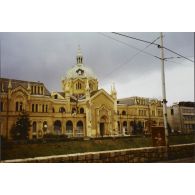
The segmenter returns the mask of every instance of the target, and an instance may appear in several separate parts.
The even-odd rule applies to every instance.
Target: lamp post
[[[47,129],[48,127],[46,123],[43,125],[44,134],[47,133]]]

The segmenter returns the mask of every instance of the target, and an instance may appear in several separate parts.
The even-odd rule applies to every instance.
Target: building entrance
[[[101,122],[100,125],[100,133],[101,137],[103,137],[105,133],[105,126],[104,122]]]

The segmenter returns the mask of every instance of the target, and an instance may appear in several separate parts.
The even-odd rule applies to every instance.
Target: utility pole
[[[168,127],[167,123],[168,125],[167,116],[167,109],[166,102],[167,104],[166,95],[165,80],[164,62],[164,55],[163,40],[163,34],[161,31],[160,35],[161,43],[160,47],[161,49],[161,71],[162,87],[162,94],[163,102],[162,100],[163,104],[163,116],[164,120],[165,136],[165,142],[167,149],[169,145],[168,140]]]

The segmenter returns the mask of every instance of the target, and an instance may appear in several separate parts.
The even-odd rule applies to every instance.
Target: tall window
[[[36,112],[38,112],[38,104],[36,104]]]
[[[37,125],[35,121],[34,121],[32,125],[32,131],[35,132],[36,132],[37,129]]]
[[[19,105],[19,110],[22,111],[23,109],[23,103],[21,101]]]
[[[40,94],[40,87],[38,85],[38,94]]]
[[[0,112],[3,112],[3,102],[1,100],[0,105]]]
[[[37,91],[36,89],[38,88],[35,86],[34,87],[34,92],[36,95]]]
[[[19,111],[19,102],[16,102],[16,109],[14,110]]]
[[[146,116],[146,110],[144,110],[144,116]]]
[[[16,105],[16,111],[22,111],[23,109],[23,103],[22,102],[18,102],[17,100]]]
[[[70,137],[74,136],[73,135],[73,125],[72,120],[71,122],[70,120],[66,122],[66,134]]]
[[[42,108],[42,112],[46,111],[45,110],[45,105],[43,103]]]
[[[44,87],[40,86],[40,94],[43,94],[43,88]]]
[[[31,86],[31,94],[35,93],[33,91],[33,86]]]
[[[48,105],[46,105],[46,112],[48,112]]]
[[[82,137],[83,135],[83,122],[82,121],[78,121],[77,124],[77,131],[76,132],[78,137]]]
[[[81,89],[82,87],[81,83],[79,81],[76,85],[76,89]]]
[[[124,121],[123,124],[123,133],[128,134],[127,125],[127,121]]]
[[[32,112],[36,111],[34,109],[34,104],[32,104]]]

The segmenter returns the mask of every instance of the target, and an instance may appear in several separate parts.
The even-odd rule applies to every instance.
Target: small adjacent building
[[[167,113],[168,117],[168,121],[171,128],[173,132],[175,131],[181,133],[190,133],[195,132],[195,102],[178,102],[180,103],[175,103],[171,106],[168,109]]]
[[[50,133],[55,134],[64,134],[70,137],[92,137],[118,135],[130,135],[140,131],[147,133],[150,133],[151,126],[163,126],[163,114],[161,100],[139,97],[132,97],[117,100],[117,92],[113,83],[109,93],[104,90],[99,88],[98,83],[98,79],[90,68],[84,65],[82,53],[79,48],[76,58],[76,64],[71,68],[68,71],[61,81],[62,87],[61,91],[50,92],[43,83],[39,82],[26,81],[4,78],[0,78],[0,134],[11,139],[10,130],[22,110],[26,110],[29,114],[32,126],[30,132],[29,138],[42,138],[44,134]]]
[[[137,97],[132,97],[120,99],[118,99],[117,104],[118,124],[118,131],[122,134],[132,134],[141,133],[150,134],[151,132],[151,127],[154,126],[158,126],[162,127],[164,126],[163,117],[163,109],[161,101],[157,99],[151,98],[139,97],[135,96]]]

